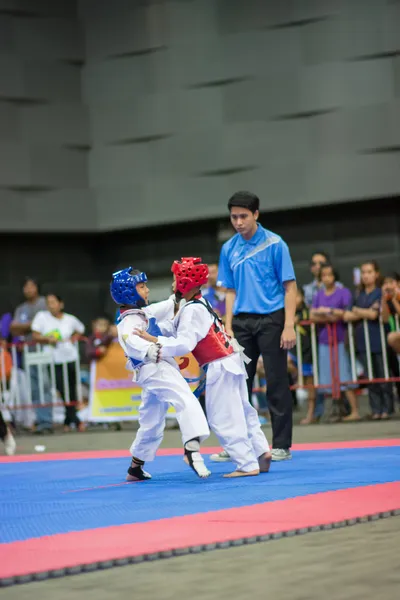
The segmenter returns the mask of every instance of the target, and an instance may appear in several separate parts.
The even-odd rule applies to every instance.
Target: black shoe
[[[126,478],[126,481],[132,481],[130,482],[139,481],[143,481],[151,479],[151,475],[143,470],[144,462],[132,459],[131,465],[128,470]],[[137,464],[140,462],[141,464]]]

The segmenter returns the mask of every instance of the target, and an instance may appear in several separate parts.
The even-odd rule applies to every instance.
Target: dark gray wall
[[[103,230],[218,216],[225,213],[226,200],[233,191],[243,188],[257,192],[263,198],[263,208],[270,210],[394,195],[400,192],[399,150],[400,146],[400,3],[389,0],[173,0],[147,2],[80,0],[79,8],[86,35],[86,63],[83,73],[83,97],[90,111],[93,146],[89,160],[89,182],[96,195],[99,228]]]
[[[148,271],[154,301],[169,293],[171,278],[170,268],[173,260],[186,255],[197,255],[209,262],[218,260],[220,245],[217,234],[222,226],[226,229],[229,222],[226,216],[223,220],[200,221],[195,224],[178,225],[100,234],[70,235],[65,234],[36,236],[24,234],[0,235],[0,315],[10,304],[14,306],[21,301],[21,280],[26,275],[34,275],[42,281],[44,292],[54,291],[64,296],[67,310],[79,316],[88,324],[93,316],[105,309],[113,315],[114,307],[109,296],[108,285],[113,271],[130,265]],[[321,208],[307,208],[291,211],[277,211],[260,215],[262,224],[282,235],[289,245],[299,283],[304,284],[310,280],[309,263],[312,253],[317,250],[328,251],[339,270],[342,281],[352,287],[352,270],[364,260],[378,259],[383,272],[400,269],[400,222],[399,199],[379,200]]]
[[[264,210],[280,210],[293,207],[393,196],[400,194],[400,2],[391,0],[130,0],[0,0],[0,231],[104,231],[224,216],[227,197],[239,188],[248,188],[260,194]]]
[[[0,0],[0,231],[72,231],[96,229],[96,205],[88,187],[87,156],[90,142],[88,109],[81,103],[81,64],[84,59],[84,41],[83,30],[77,18],[76,3],[70,0]]]

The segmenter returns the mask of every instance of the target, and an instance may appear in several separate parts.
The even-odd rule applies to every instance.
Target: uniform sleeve
[[[279,240],[281,241],[275,245],[274,264],[275,269],[277,276],[279,280],[282,284],[289,281],[295,281],[296,279],[295,273],[288,246],[283,240]]]
[[[34,332],[40,333],[41,335],[45,335],[46,331],[45,332],[45,327],[44,316],[43,312],[38,312],[35,316],[31,324],[31,331]]]
[[[122,338],[126,346],[128,356],[134,359],[143,361],[146,356],[149,348],[152,344],[144,340],[134,333],[135,329],[145,329],[145,321],[137,315],[126,318],[122,331]]]
[[[82,335],[85,331],[85,327],[84,325],[78,318],[74,317],[73,318],[73,331]]]
[[[209,315],[207,311],[200,306],[192,305],[184,309],[180,316],[176,330],[176,338],[160,336],[157,341],[162,345],[162,356],[167,357],[183,356],[191,352],[196,346],[207,334],[210,327],[209,320]]]
[[[228,260],[226,246],[223,246],[221,251],[219,264],[218,271],[218,280],[217,285],[220,287],[230,289],[235,289],[233,273]]]
[[[173,319],[174,315],[174,301],[172,295],[169,299],[156,303],[151,304],[144,308],[144,312],[150,316],[155,317],[158,323],[164,321]]]
[[[172,319],[167,321],[158,322],[158,326],[161,331],[163,336],[170,337],[176,337],[176,330],[174,322]]]

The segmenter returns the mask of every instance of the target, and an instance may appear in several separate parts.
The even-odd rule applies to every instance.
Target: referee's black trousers
[[[292,444],[292,429],[293,425],[292,414],[293,409],[292,402],[292,397],[289,386],[287,363],[287,352],[279,347],[284,324],[285,313],[283,308],[272,313],[265,315],[242,313],[235,316],[232,324],[234,333],[240,345],[244,347],[244,352],[252,360],[246,367],[248,377],[247,381],[250,401],[259,356],[262,355],[267,382],[267,395],[273,434],[272,444],[274,448],[289,449]]]

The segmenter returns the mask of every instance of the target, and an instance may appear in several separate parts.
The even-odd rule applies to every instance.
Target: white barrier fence
[[[7,349],[0,345],[0,408],[6,417],[11,415],[16,422],[29,427],[34,423],[36,412],[42,408],[51,408],[53,423],[63,422],[66,405],[73,406],[82,399],[81,371],[79,359],[73,363],[75,372],[76,390],[70,390],[68,372],[68,364],[55,365],[51,348],[47,346],[22,344],[18,345],[11,344]],[[351,381],[341,381],[338,369],[338,346],[336,330],[336,323],[326,324],[329,335],[329,352],[331,371],[331,384],[321,385],[319,376],[318,339],[318,326],[309,320],[298,324],[309,329],[311,345],[312,369],[312,383],[305,384],[303,369],[303,358],[302,337],[299,327],[296,328],[297,343],[294,351],[297,359],[297,382],[293,385],[293,389],[306,389],[312,387],[316,389],[329,390],[333,398],[340,398],[342,386],[393,382],[400,381],[400,377],[391,377],[388,357],[387,334],[384,323],[380,319],[379,326],[383,365],[384,377],[375,377],[368,320],[363,322],[366,352],[366,371],[360,380],[359,374],[361,369],[358,361],[354,334],[356,329],[352,323],[348,323],[348,350],[351,368]],[[62,372],[62,384],[57,391],[56,368],[60,371],[60,365]],[[399,316],[395,316],[396,331],[400,332]],[[73,403],[69,402],[72,394],[78,400]],[[37,378],[33,377],[33,370],[36,370]],[[80,342],[74,342],[78,350]]]
[[[299,324],[303,329],[308,327],[311,344],[312,372],[312,383],[305,384],[305,377],[303,369],[303,338],[300,327],[296,326],[296,346],[294,351],[296,355],[297,381],[291,389],[301,389],[314,388],[320,390],[329,390],[333,398],[340,398],[343,385],[354,386],[367,384],[396,382],[400,381],[400,377],[390,376],[390,371],[388,355],[387,334],[383,320],[379,319],[379,329],[384,373],[384,377],[377,377],[373,367],[373,357],[368,320],[364,320],[362,324],[365,340],[367,366],[366,373],[358,358],[355,341],[355,328],[352,322],[348,323],[346,350],[349,356],[351,371],[351,380],[347,381],[341,380],[339,368],[338,345],[336,323],[328,323],[323,325],[328,328],[329,348],[329,356],[331,371],[331,384],[320,385],[320,369],[318,353],[319,346],[318,339],[318,325],[310,321],[303,321]],[[400,332],[400,318],[396,314],[395,321],[396,332]],[[255,392],[260,388],[257,381]],[[400,356],[398,362],[400,366]],[[358,376],[362,373],[363,377]]]
[[[78,401],[71,403],[71,395],[80,400],[82,396],[80,360],[76,360],[73,364],[75,370],[76,390],[70,390],[67,363],[55,364],[51,348],[37,344],[11,344],[8,348],[0,347],[0,408],[6,421],[12,419],[18,424],[29,428],[34,424],[36,417],[36,411],[44,408],[51,409],[51,422],[56,423],[64,422],[66,405],[76,405]],[[62,370],[62,389],[57,389],[56,376],[56,366]],[[79,342],[74,342],[77,349],[79,354]]]

